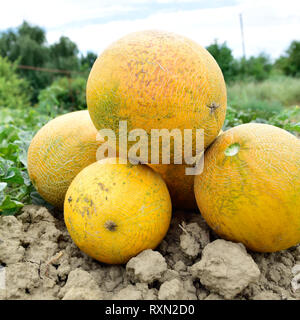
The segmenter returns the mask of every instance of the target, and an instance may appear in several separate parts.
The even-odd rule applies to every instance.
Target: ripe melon
[[[93,122],[98,130],[112,128],[118,136],[119,120],[127,121],[128,131],[135,129],[144,129],[149,136],[151,129],[204,129],[205,148],[216,138],[223,124],[226,111],[226,89],[224,80],[221,70],[216,62],[206,49],[188,38],[176,34],[159,31],[144,31],[130,34],[115,42],[102,53],[95,62],[88,79],[87,88],[87,105]],[[135,143],[128,141],[128,149]],[[151,150],[149,142],[149,159]],[[173,156],[174,149],[170,148]]]
[[[169,227],[171,216],[171,201],[167,187],[161,176],[146,165],[116,164],[110,163],[110,158],[103,161],[99,161],[82,170],[73,181],[67,191],[64,208],[64,217],[67,228],[74,242],[81,250],[95,259],[105,263],[114,264],[126,263],[129,259],[145,249],[154,249],[163,239]]]
[[[184,164],[147,164],[157,172],[160,173],[167,185],[169,190],[172,202],[172,207],[177,209],[192,210],[197,209],[197,205],[194,192],[194,175],[187,175],[185,170],[187,166]],[[220,130],[219,135],[221,135],[224,131]]]
[[[185,175],[185,165],[181,164],[149,164],[150,167],[161,175],[168,187],[170,194],[172,202],[172,207],[176,209],[192,210],[197,209],[197,206],[194,191],[194,175]]]
[[[204,170],[202,174],[195,177],[195,196],[201,213],[212,229],[223,238],[242,243],[252,250],[262,252],[271,252],[286,249],[300,242],[300,142],[296,137],[284,130],[270,125],[250,123],[235,127],[221,134],[205,153],[204,162]]]
[[[90,118],[88,110],[69,113],[58,117],[52,120],[40,129],[31,142],[28,152],[28,170],[31,181],[41,196],[47,201],[56,207],[63,208],[65,194],[71,182],[80,171],[87,166],[96,161],[96,152],[101,143],[96,137],[97,131]]]

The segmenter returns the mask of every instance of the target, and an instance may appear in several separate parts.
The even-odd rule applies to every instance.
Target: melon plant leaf
[[[19,148],[19,160],[26,169],[27,167],[27,154],[30,143],[33,137],[33,133],[31,132],[21,131],[19,134],[19,140],[15,141],[15,143]]]
[[[286,125],[286,128],[284,129],[291,131],[295,131],[300,133],[300,122],[298,123]]]
[[[16,214],[19,210],[19,209],[23,207],[23,205],[21,202],[11,199],[11,197],[7,195],[1,199],[0,197],[0,215],[12,215]]]

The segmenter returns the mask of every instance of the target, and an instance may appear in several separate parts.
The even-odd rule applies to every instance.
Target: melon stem
[[[116,223],[110,220],[106,221],[104,225],[106,229],[113,232],[114,230],[115,232],[117,227]]]

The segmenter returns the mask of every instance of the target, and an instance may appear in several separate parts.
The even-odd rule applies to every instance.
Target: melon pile
[[[128,35],[108,47],[97,59],[90,73],[87,84],[87,100],[88,110],[70,113],[54,119],[40,129],[32,141],[28,153],[28,171],[33,184],[44,199],[58,208],[63,209],[66,226],[74,242],[81,250],[99,261],[111,264],[123,264],[143,250],[157,247],[167,233],[171,219],[172,207],[186,211],[198,208],[210,227],[221,237],[243,243],[250,249],[262,252],[272,252],[288,248],[300,242],[300,142],[295,136],[281,129],[265,124],[244,124],[221,133],[226,113],[226,87],[221,70],[211,55],[203,47],[184,37],[171,33],[155,31],[145,31]],[[150,135],[152,129],[165,129],[169,130],[204,129],[204,170],[195,176],[185,174],[185,164],[150,164],[151,149],[149,144],[147,156],[138,164],[119,161],[135,143],[132,139],[123,151],[117,144],[113,151],[114,157],[99,159],[99,150],[106,142],[98,132],[103,129],[112,131],[118,141],[124,137],[119,129],[119,121],[126,121],[128,130],[141,129]],[[171,160],[178,150],[171,144]]]

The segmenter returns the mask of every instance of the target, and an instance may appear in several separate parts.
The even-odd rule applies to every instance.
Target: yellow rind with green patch
[[[58,117],[52,120],[40,129],[31,142],[28,152],[28,170],[30,178],[38,192],[46,201],[59,208],[63,208],[65,194],[72,181],[81,170],[92,163],[96,161],[96,154],[98,147],[102,144],[97,139],[97,131],[90,118],[88,110],[69,113]]]
[[[225,82],[221,71],[215,60],[206,49],[185,37],[171,33],[156,31],[144,31],[130,34],[110,45],[97,59],[90,73],[87,85],[87,104],[93,122],[97,129],[113,129],[118,135],[118,125],[120,120],[128,120],[128,131],[134,129],[145,129],[149,136],[151,129],[204,129],[206,147],[216,138],[223,124],[225,117],[227,100]],[[128,142],[129,149],[136,142]]]
[[[195,194],[198,206],[202,215],[213,230],[223,238],[237,242],[241,242],[250,249],[260,252],[273,252],[289,248],[300,242],[300,141],[293,135],[282,129],[266,124],[248,123],[228,130],[218,137],[205,153],[204,162],[204,170],[202,174],[195,177]]]

